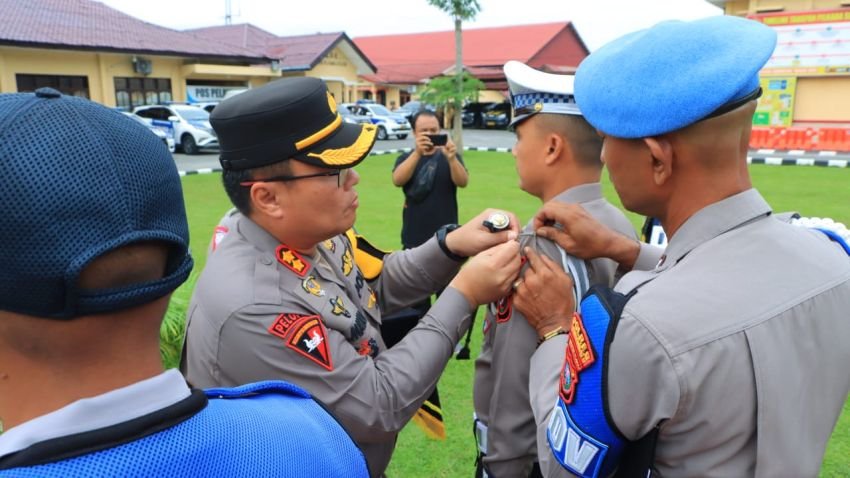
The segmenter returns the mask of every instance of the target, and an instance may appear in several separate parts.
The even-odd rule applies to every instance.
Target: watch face
[[[491,232],[495,233],[501,231],[505,229],[509,226],[510,222],[509,216],[502,212],[496,212],[489,215],[487,219],[483,221],[483,225]]]

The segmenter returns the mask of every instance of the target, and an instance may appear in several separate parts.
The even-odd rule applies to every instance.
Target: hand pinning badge
[[[490,214],[486,220],[484,220],[482,224],[492,233],[500,232],[508,228],[510,224],[510,219],[508,215],[503,212],[495,212]]]

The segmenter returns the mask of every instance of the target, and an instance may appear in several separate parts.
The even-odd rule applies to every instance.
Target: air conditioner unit
[[[152,72],[152,62],[147,59],[133,57],[133,66],[134,72],[144,75],[150,75]]]

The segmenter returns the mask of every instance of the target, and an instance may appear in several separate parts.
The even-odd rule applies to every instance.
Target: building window
[[[46,87],[54,88],[63,94],[68,95],[89,98],[88,80],[86,76],[39,75],[29,74],[17,74],[16,77],[17,88],[18,92],[32,92],[39,88]]]
[[[114,81],[117,106],[123,108],[130,110],[135,107],[139,106],[165,103],[172,101],[171,84],[170,79],[164,78],[127,78],[115,77]]]

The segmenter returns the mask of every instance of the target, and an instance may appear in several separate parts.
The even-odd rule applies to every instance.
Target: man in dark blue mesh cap
[[[63,96],[48,87],[31,94],[0,94],[0,200],[5,212],[0,235],[0,476],[258,476],[285,469],[287,476],[369,476],[363,455],[340,425],[303,390],[284,382],[262,382],[234,389],[192,390],[177,370],[163,371],[159,350],[159,330],[172,291],[187,279],[193,264],[188,247],[189,238],[180,180],[170,154],[161,142],[144,127],[121,114],[84,99]]]

